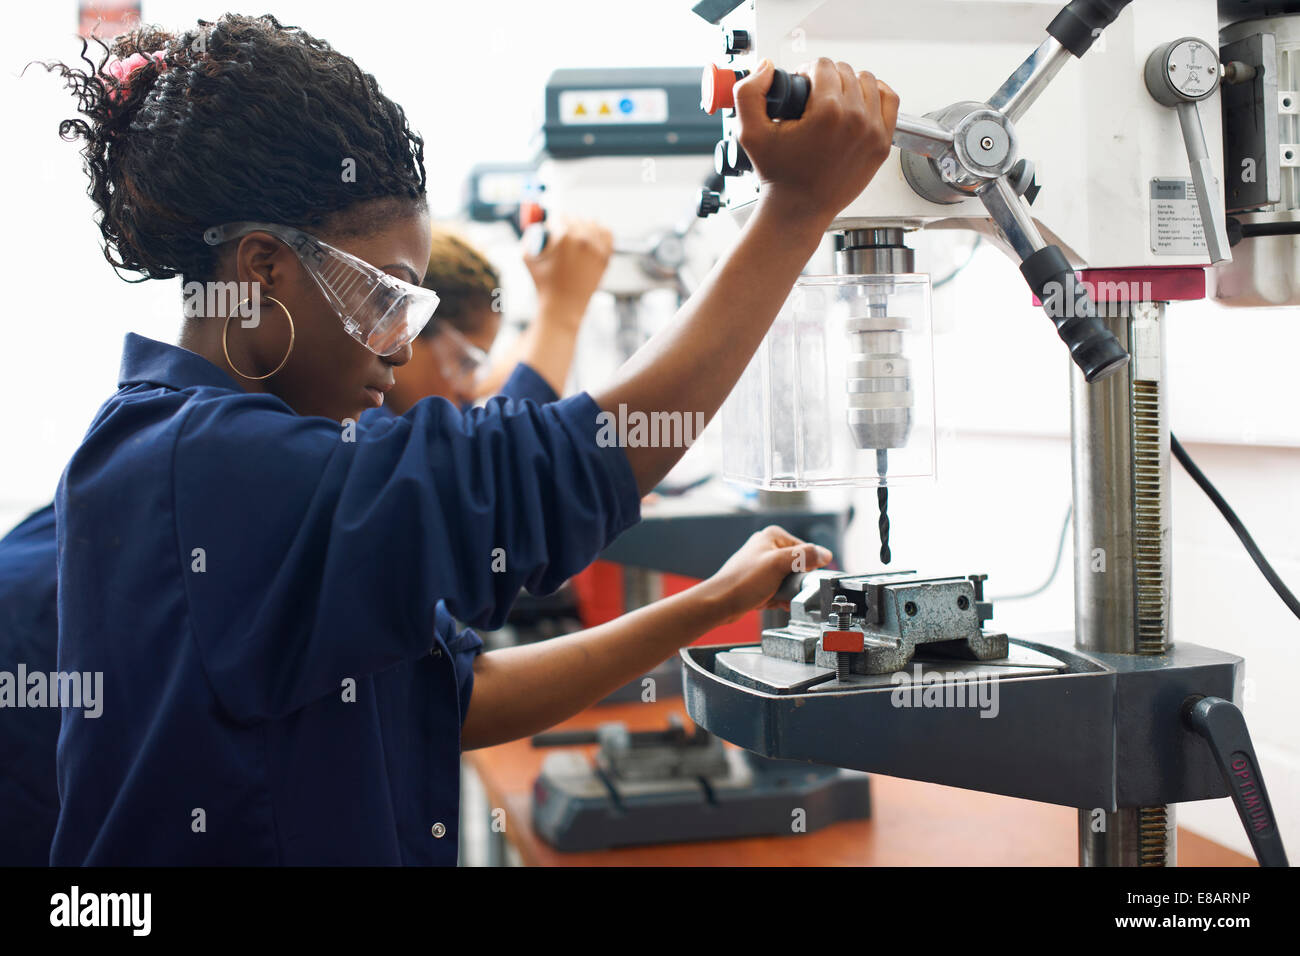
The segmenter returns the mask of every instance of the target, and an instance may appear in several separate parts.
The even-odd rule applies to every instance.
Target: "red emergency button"
[[[711,115],[719,109],[734,109],[734,83],[745,76],[746,73],[723,68],[712,64],[703,71],[701,90],[701,108]]]
[[[839,630],[828,630],[822,632],[822,649],[826,652],[841,652],[862,653],[864,649],[864,635],[862,631]]]
[[[520,227],[523,228],[542,222],[545,218],[545,213],[543,208],[539,203],[528,201],[520,203],[519,212]]]

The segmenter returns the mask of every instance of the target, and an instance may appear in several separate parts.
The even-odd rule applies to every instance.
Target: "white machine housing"
[[[1150,53],[1162,44],[1188,35],[1218,41],[1216,0],[1141,0],[1128,6],[1081,60],[1069,61],[1016,125],[1020,157],[1033,161],[1041,191],[1030,208],[1045,241],[1058,243],[1076,267],[1099,268],[1207,265],[1203,239],[1182,253],[1152,249],[1152,180],[1191,179],[1176,111],[1156,103],[1145,86],[1143,68]],[[722,19],[720,27],[749,31],[750,49],[732,59],[733,70],[753,70],[763,57],[792,72],[823,55],[873,72],[899,92],[903,111],[920,116],[958,101],[987,99],[1047,36],[1046,27],[1062,6],[1062,0],[748,0]],[[945,206],[922,198],[904,181],[897,149],[868,189],[836,218],[833,229],[885,226],[963,228],[993,233],[986,211],[976,198]],[[1222,127],[1217,93],[1199,105],[1199,110],[1222,201]],[[727,180],[726,203],[735,210],[753,201],[758,191],[753,173]],[[1189,201],[1182,226],[1195,238],[1201,235],[1194,201]],[[724,128],[733,133],[735,116],[725,116]]]

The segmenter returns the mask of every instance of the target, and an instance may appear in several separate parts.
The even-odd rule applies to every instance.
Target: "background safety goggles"
[[[488,361],[488,354],[469,341],[450,321],[439,320],[434,323],[432,334],[427,337],[439,361],[443,375],[454,386],[471,389],[478,376],[484,372]]]

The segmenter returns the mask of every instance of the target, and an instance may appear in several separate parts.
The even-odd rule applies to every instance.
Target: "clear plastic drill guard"
[[[769,490],[792,490],[841,485],[873,486],[902,479],[932,477],[935,472],[935,427],[929,275],[923,274],[801,276],[723,409],[723,468],[726,479]]]

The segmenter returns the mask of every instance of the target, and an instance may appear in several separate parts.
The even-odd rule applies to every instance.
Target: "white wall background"
[[[0,532],[49,499],[65,462],[97,407],[115,385],[122,336],[128,329],[171,341],[179,325],[176,283],[125,284],[102,260],[77,150],[56,137],[58,120],[74,115],[68,95],[38,68],[18,76],[28,59],[75,56],[76,4],[65,0],[15,7],[0,35],[0,88],[7,133],[0,159],[4,195],[4,301],[0,311],[0,397],[7,413],[0,465]],[[989,572],[992,595],[1030,590],[1047,576],[1070,495],[1067,360],[1047,320],[1029,304],[1016,268],[989,247],[935,298],[939,479],[891,493],[895,562],[941,573]],[[279,17],[329,39],[375,74],[426,136],[433,211],[450,216],[458,205],[464,175],[475,161],[530,159],[545,78],[554,67],[703,64],[716,53],[716,31],[690,14],[688,0],[645,0],[635,3],[498,0],[477,4],[375,0],[365,5],[288,0],[270,5]],[[1300,429],[1295,357],[1300,351],[1300,309],[1229,312],[1207,302],[1172,308],[1168,341],[1172,423],[1183,442],[1237,510],[1283,578],[1300,588]],[[1300,854],[1300,748],[1294,729],[1300,714],[1290,682],[1300,668],[1300,624],[1285,611],[1206,498],[1175,465],[1173,612],[1177,639],[1232,650],[1248,659],[1247,712],[1284,834]],[[1069,628],[1073,616],[1069,543],[1056,583],[1037,599],[998,606],[996,624],[1014,633]],[[1241,850],[1247,846],[1228,800],[1179,807],[1180,822]],[[875,497],[865,494],[847,557],[849,566],[875,567]],[[145,2],[145,20],[173,26],[221,9],[177,0]],[[944,272],[968,239],[925,240],[935,274]]]

